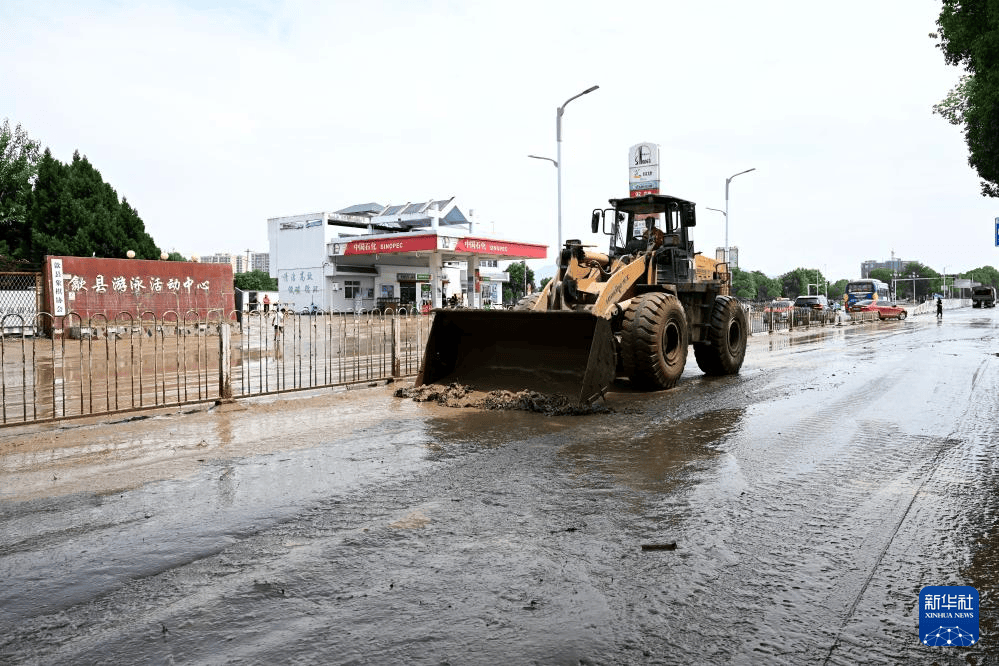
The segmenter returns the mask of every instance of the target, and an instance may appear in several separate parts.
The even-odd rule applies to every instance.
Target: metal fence
[[[284,314],[283,328],[275,330],[275,312],[228,313],[213,311],[204,319],[169,311],[161,316],[123,312],[112,318],[67,316],[54,337],[37,337],[36,332],[54,329],[56,321],[48,312],[30,317],[12,313],[2,316],[0,340],[0,425],[22,424],[318,388],[412,376],[418,372],[433,316],[405,313],[338,313],[307,315]],[[771,313],[749,306],[750,333],[789,331],[841,324],[877,321],[877,313],[823,313],[802,307],[785,313]],[[930,303],[910,309],[911,316],[930,311]],[[970,301],[950,300],[948,307],[965,307]]]
[[[123,312],[112,318],[94,317],[85,321],[72,314],[66,317],[59,335],[43,338],[32,335],[35,330],[49,330],[55,323],[51,315],[43,312],[32,319],[8,314],[0,349],[1,425],[29,423],[348,384],[414,375],[418,370],[432,317],[399,313],[284,315],[282,329],[275,329],[275,313],[210,313],[206,319],[172,312],[140,315]]]
[[[0,334],[15,333],[21,333],[24,326],[17,326],[18,322],[33,322],[36,315],[40,310],[41,289],[42,277],[40,273],[16,272],[1,272],[0,277]],[[35,333],[34,329],[30,329],[26,332],[31,336]]]
[[[841,311],[823,310],[818,310],[810,308],[790,308],[784,311],[776,312],[767,312],[764,307],[757,308],[750,306],[748,312],[751,334],[779,332],[850,323],[864,323],[878,320],[877,313],[867,312],[847,314]]]
[[[841,310],[817,310],[809,308],[793,308],[780,312],[767,312],[767,303],[758,304],[742,305],[747,310],[751,334],[789,331],[834,325],[857,324],[879,321],[878,312],[862,312],[846,313]],[[935,302],[929,301],[921,304],[902,304],[909,317],[935,313]],[[971,299],[944,299],[943,306],[948,310],[971,306]]]

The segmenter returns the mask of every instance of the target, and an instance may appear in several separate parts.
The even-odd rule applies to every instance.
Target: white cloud
[[[932,0],[846,1],[829,6],[778,0],[624,5],[607,2],[259,2],[201,7],[197,2],[4,3],[0,55],[7,65],[0,108],[63,161],[79,149],[138,211],[158,244],[188,254],[266,247],[266,218],[374,201],[388,203],[455,195],[499,236],[555,244],[555,171],[551,164],[529,159],[527,153],[555,157],[555,109],[569,97],[596,83],[600,90],[570,103],[563,119],[563,235],[605,242],[587,234],[589,211],[627,193],[627,147],[642,140],[661,143],[665,188],[699,205],[698,249],[710,253],[724,242],[724,218],[705,207],[724,208],[724,178],[752,166],[757,170],[733,181],[730,196],[730,242],[740,247],[743,267],[775,274],[801,266],[822,268],[831,279],[856,276],[861,261],[896,254],[947,270],[999,263],[991,240],[996,204],[980,197],[960,132],[930,112],[960,74],[947,66],[929,38],[940,4]]]

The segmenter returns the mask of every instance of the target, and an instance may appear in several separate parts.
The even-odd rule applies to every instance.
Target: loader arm
[[[614,312],[615,305],[631,297],[634,285],[642,278],[646,270],[649,254],[638,255],[630,264],[612,274],[611,278],[602,284],[602,288],[592,310],[594,315],[608,320]]]

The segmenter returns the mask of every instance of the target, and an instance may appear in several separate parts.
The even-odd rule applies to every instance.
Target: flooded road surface
[[[677,389],[651,395],[620,390],[607,396],[612,413],[553,417],[529,412],[456,409],[392,397],[393,386],[287,396],[128,421],[0,430],[0,663],[668,664],[978,664],[999,662],[996,592],[999,563],[999,321],[993,312],[949,311],[943,323],[924,318],[823,330],[820,334],[755,336],[740,376],[705,379],[692,360]],[[981,594],[982,640],[972,648],[929,648],[918,642],[918,592],[925,585],[973,585]]]

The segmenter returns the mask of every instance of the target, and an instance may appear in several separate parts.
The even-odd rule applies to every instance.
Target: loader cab
[[[696,225],[695,204],[675,197],[663,195],[647,195],[640,197],[608,200],[613,208],[593,210],[591,229],[594,233],[601,232],[610,237],[609,250],[610,257],[618,257],[645,249],[648,228],[654,227],[664,234],[664,245],[693,255],[692,242],[689,238],[688,228]]]

